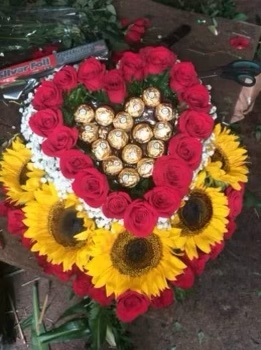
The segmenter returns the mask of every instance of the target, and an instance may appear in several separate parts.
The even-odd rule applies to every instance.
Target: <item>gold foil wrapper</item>
[[[156,107],[160,102],[161,98],[161,94],[159,90],[157,88],[153,87],[149,87],[143,91],[143,93],[142,97],[144,102],[145,102],[146,106],[151,107]]]
[[[120,158],[119,158],[115,156],[108,156],[102,163],[103,171],[108,175],[114,176],[119,174],[122,170],[123,168],[123,164]]]
[[[107,139],[108,134],[109,132],[109,128],[101,126],[100,126],[98,130],[98,134],[99,138],[103,139]]]
[[[166,141],[169,140],[172,135],[173,129],[172,125],[168,122],[158,122],[154,127],[153,132],[156,139],[162,140]]]
[[[157,158],[163,155],[165,150],[165,145],[163,141],[159,140],[152,140],[148,142],[147,147],[147,154],[148,156],[153,158]]]
[[[122,186],[131,188],[135,186],[136,186],[140,179],[138,172],[134,169],[130,168],[124,168],[120,173],[118,177],[118,180],[119,182]]]
[[[135,140],[139,143],[144,144],[142,143],[147,143],[153,136],[153,132],[150,126],[146,123],[140,123],[135,126],[132,132],[132,135]]]
[[[98,124],[102,126],[107,126],[111,124],[114,118],[114,113],[113,109],[108,106],[100,106],[102,107],[98,107],[95,112],[95,119]]]
[[[113,122],[114,127],[117,128],[127,131],[129,131],[132,129],[134,122],[132,117],[128,112],[122,111],[118,113],[114,119]]]
[[[143,114],[145,107],[145,105],[142,99],[140,98],[132,98],[126,103],[125,107],[125,111],[129,113],[132,117],[136,118],[141,116]]]
[[[173,120],[176,116],[176,114],[171,104],[163,103],[162,103],[158,105],[155,110],[155,114],[156,118],[160,121],[169,121]]]
[[[111,153],[111,148],[109,144],[106,140],[100,139],[99,139],[92,143],[92,151],[95,156],[97,160],[103,160],[107,158]]]
[[[128,143],[128,139],[129,139],[128,135],[124,130],[118,129],[114,129],[109,132],[107,140],[113,148],[118,149],[118,150],[124,147]]]
[[[155,160],[151,158],[143,158],[138,162],[137,166],[137,170],[140,176],[144,178],[150,177],[151,176],[153,171],[154,165]]]
[[[81,138],[84,142],[91,143],[98,139],[98,126],[94,123],[87,123],[82,130],[82,131],[80,134],[80,140]]]
[[[93,109],[90,105],[83,104],[79,106],[74,114],[74,120],[78,123],[84,124],[84,125],[91,122],[94,118],[95,117],[95,113]]]
[[[125,146],[122,151],[122,157],[123,161],[129,164],[136,164],[142,157],[142,149],[138,146],[134,144],[129,144]]]

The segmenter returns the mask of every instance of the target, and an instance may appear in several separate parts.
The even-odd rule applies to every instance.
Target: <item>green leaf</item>
[[[175,297],[178,302],[182,302],[192,293],[192,289],[186,289],[176,288],[175,286]]]
[[[100,350],[101,346],[105,343],[108,320],[108,309],[105,308],[96,303],[93,303],[89,318],[89,324],[91,331],[91,349],[94,350]]]
[[[32,326],[32,323],[33,317],[34,316],[30,315],[28,317],[20,322],[20,325],[23,330],[27,328]]]
[[[88,312],[88,309],[91,304],[91,300],[88,298],[86,298],[75,304],[67,308],[59,318],[58,320],[62,319],[63,318],[77,314],[82,314],[87,316]]]
[[[260,209],[261,207],[261,199],[256,196],[255,194],[248,190],[245,190],[244,199],[243,203],[246,208],[255,208]]]

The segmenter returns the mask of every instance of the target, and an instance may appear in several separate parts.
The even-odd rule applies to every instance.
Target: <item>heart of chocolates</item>
[[[124,187],[133,187],[143,178],[147,178],[152,175],[155,159],[166,153],[168,141],[175,133],[176,109],[168,102],[161,101],[161,93],[156,87],[149,87],[142,92],[141,96],[131,98],[126,101],[121,111],[115,112],[112,106],[103,105],[95,108],[92,104],[83,104],[77,108],[74,114],[74,119],[79,130],[80,139],[88,145],[93,157],[105,174]]]

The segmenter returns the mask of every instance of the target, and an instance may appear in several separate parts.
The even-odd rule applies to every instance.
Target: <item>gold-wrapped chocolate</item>
[[[134,144],[129,144],[125,146],[122,151],[122,157],[123,161],[129,164],[136,164],[142,157],[142,149],[138,146]]]
[[[149,87],[143,91],[143,95],[142,96],[143,100],[148,107],[155,107],[160,103],[161,95],[160,91],[157,88],[153,87]]]
[[[145,105],[142,99],[140,98],[132,98],[126,103],[125,108],[126,112],[128,112],[131,116],[135,118],[139,117],[143,114],[145,107]]]
[[[80,134],[80,140],[81,138],[84,142],[91,143],[98,139],[98,126],[94,123],[87,123],[82,130],[82,131]]]
[[[148,156],[153,158],[157,158],[163,155],[165,150],[165,145],[163,141],[159,140],[152,140],[148,142],[147,147],[147,154]]]
[[[150,177],[152,174],[154,166],[154,159],[150,158],[143,158],[138,162],[137,166],[137,170],[140,176],[144,178]]]
[[[136,186],[140,179],[138,172],[134,169],[130,168],[124,168],[120,173],[118,177],[118,180],[119,182],[122,186],[131,188],[135,186]]]
[[[108,134],[109,132],[109,128],[107,127],[100,126],[98,130],[98,134],[99,138],[103,139],[107,139]]]
[[[111,124],[114,118],[114,113],[113,109],[108,106],[100,106],[102,107],[98,107],[95,112],[95,119],[98,124],[102,126],[107,126]]]
[[[111,153],[111,149],[109,144],[106,140],[100,139],[99,139],[92,143],[92,151],[95,156],[97,160],[103,160],[108,157]]]
[[[119,174],[123,168],[123,164],[120,158],[119,158],[115,156],[110,156],[105,159],[104,159],[102,163],[103,171],[108,175],[114,176]]]
[[[176,117],[176,114],[174,110],[173,109],[172,105],[167,103],[161,103],[156,107],[155,112],[155,114],[156,118],[160,121],[170,121]]]
[[[169,140],[172,135],[173,129],[172,125],[168,122],[160,122],[156,123],[153,129],[153,132],[156,139],[162,140],[166,141]]]
[[[128,131],[132,129],[133,125],[134,122],[132,117],[128,112],[122,111],[121,110],[115,117],[113,121],[113,124],[115,128],[118,128],[123,130]]]
[[[95,113],[93,109],[90,105],[85,104],[81,104],[77,109],[74,114],[74,120],[78,123],[84,124],[85,125],[93,120],[95,116]]]
[[[139,143],[144,144],[142,143],[147,143],[153,136],[153,132],[150,126],[146,123],[140,123],[135,126],[132,132],[132,135],[135,140]]]
[[[124,147],[128,143],[128,139],[129,139],[128,135],[124,130],[118,129],[114,129],[109,132],[108,137],[107,139],[112,147],[119,150],[120,149]]]

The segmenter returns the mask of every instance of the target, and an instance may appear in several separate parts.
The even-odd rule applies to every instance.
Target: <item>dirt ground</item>
[[[237,230],[232,239],[228,241],[224,250],[218,259],[209,263],[203,275],[197,280],[192,292],[183,303],[175,303],[172,308],[151,311],[134,322],[129,328],[136,350],[256,350],[261,349],[261,210],[244,209],[237,221]],[[49,285],[49,281],[29,271],[22,271],[14,277],[17,314],[20,320],[29,315],[32,308],[32,285],[35,280],[39,280],[41,291],[41,301],[48,292],[50,305],[46,317],[47,326],[52,325],[69,302],[69,292],[67,286],[63,285],[56,281]],[[240,124],[241,133],[244,143],[249,151],[250,167],[250,176],[247,188],[261,197],[261,141],[257,141],[253,133],[257,124],[261,124],[261,93],[256,101],[254,109]],[[250,20],[254,20],[255,14],[261,13],[261,0],[254,0],[250,1],[238,0],[241,10],[249,15]],[[75,341],[68,344],[53,345],[51,350],[78,350],[83,349],[83,343]],[[12,347],[13,350],[25,350],[29,343],[30,335],[26,333],[28,344],[26,345],[18,334],[17,344]],[[7,137],[8,133],[13,133],[12,127],[13,123],[10,119],[6,125],[1,125],[1,133]],[[4,115],[0,120],[8,120]]]

